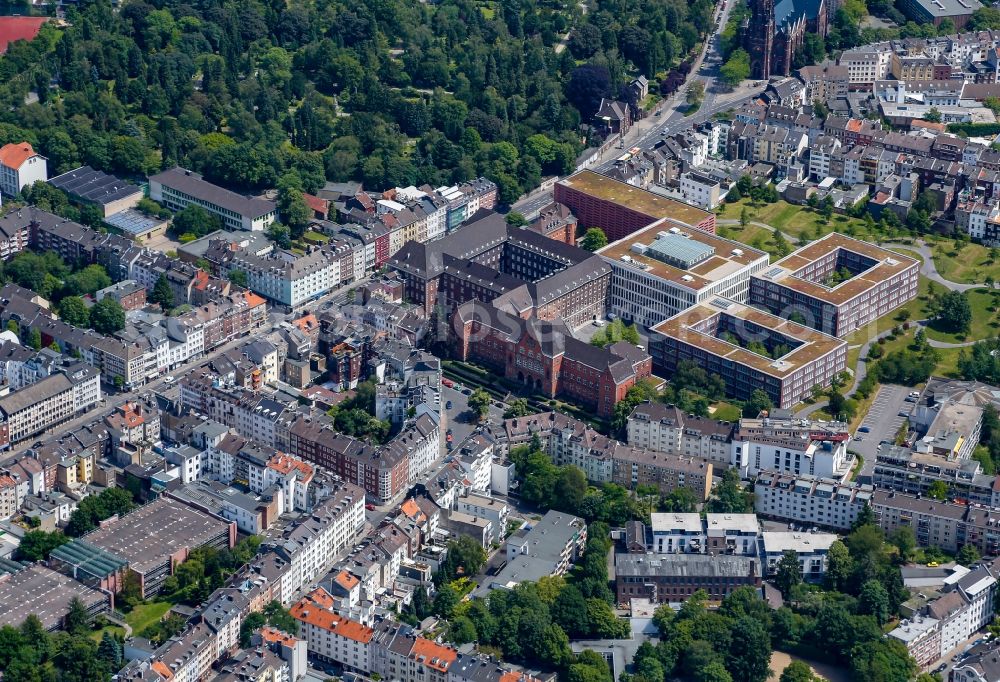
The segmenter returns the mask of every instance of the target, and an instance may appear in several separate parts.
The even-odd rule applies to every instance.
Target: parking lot
[[[902,410],[908,412],[912,404],[906,401],[907,395],[912,389],[908,387],[893,385],[883,385],[876,396],[868,413],[859,428],[851,445],[851,449],[859,453],[865,460],[858,477],[859,482],[870,484],[878,445],[884,441],[894,441],[896,434],[905,418],[899,414]]]
[[[442,398],[445,415],[444,428],[452,431],[452,442],[456,447],[477,429],[478,423],[474,415],[468,407],[468,396],[462,392],[471,389],[456,381],[454,388],[442,385]],[[497,406],[494,402],[490,407],[489,420],[494,424],[502,422],[503,409]],[[446,452],[447,438],[442,437],[442,452]],[[450,401],[452,408],[447,408]]]

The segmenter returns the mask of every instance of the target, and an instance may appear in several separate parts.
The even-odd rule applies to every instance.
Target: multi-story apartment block
[[[930,498],[923,498],[880,490],[876,490],[873,495],[872,506],[880,525],[887,534],[901,527],[911,527],[920,546],[934,546],[950,552],[957,552],[966,542],[966,507],[937,501]]]
[[[847,68],[849,86],[853,89],[859,89],[872,84],[876,81],[885,79],[891,70],[893,52],[887,46],[883,48],[861,48],[844,51],[838,60],[839,65]]]
[[[175,211],[179,211],[190,205],[196,205],[219,217],[227,229],[253,231],[264,231],[277,217],[277,207],[273,201],[256,198],[248,198],[217,186],[202,179],[200,175],[191,171],[177,167],[149,177],[150,198]]]
[[[763,470],[797,475],[803,474],[840,481],[849,473],[854,460],[848,453],[850,436],[848,424],[839,422],[814,422],[809,420],[764,418],[741,419],[732,439],[732,462],[751,477]]]
[[[614,451],[612,481],[633,490],[642,485],[655,485],[665,494],[679,488],[688,488],[699,501],[707,500],[710,494],[712,483],[713,464],[703,459],[688,457],[628,446],[620,446]]]
[[[304,255],[279,252],[261,257],[243,250],[234,250],[232,257],[224,261],[227,272],[242,271],[247,274],[247,288],[272,301],[288,306],[297,306],[320,296],[338,287],[341,283],[340,260],[332,257],[325,249],[313,248]]]
[[[47,179],[47,159],[35,152],[30,143],[26,142],[4,144],[0,149],[0,193],[9,198],[17,194],[25,187]]]
[[[605,247],[598,252],[612,270],[609,304],[610,309],[624,320],[650,327],[690,307],[720,297],[746,304],[751,275],[764,270],[768,264],[768,254],[740,243],[723,239],[699,230],[685,231],[669,225],[669,221],[661,220]]]
[[[877,487],[914,495],[924,495],[935,482],[942,481],[948,486],[949,495],[975,503],[988,505],[997,503],[996,476],[982,474],[982,467],[978,461],[969,459],[963,460],[929,451],[922,452],[885,442],[878,446],[871,482]],[[958,445],[957,435],[949,441],[949,446]],[[946,453],[954,451],[948,446]]]
[[[760,471],[755,482],[755,510],[761,516],[808,526],[815,526],[847,531],[853,525],[858,515],[872,500],[873,486],[854,483],[842,483],[813,476]]]
[[[831,161],[835,152],[841,148],[841,142],[837,138],[826,136],[822,136],[810,147],[809,166],[809,174],[812,179],[820,182],[831,175]]]
[[[656,221],[666,220],[664,229],[674,226],[686,231],[699,230],[714,234],[716,223],[714,214],[693,206],[667,198],[585,169],[556,183],[554,190],[554,200],[569,207],[583,228],[598,227],[604,231],[610,241],[618,241]]]
[[[921,668],[927,668],[941,657],[941,634],[940,621],[928,616],[916,615],[911,618],[902,619],[897,627],[888,633],[888,637],[899,641],[904,644],[912,657]]]
[[[0,218],[0,260],[8,260],[18,253],[26,249],[29,245],[31,218],[31,211],[17,210],[8,213]]]
[[[292,595],[321,578],[332,566],[337,554],[355,542],[357,534],[365,525],[364,492],[358,486],[348,483],[340,482],[326,499],[313,508],[309,517],[267,542],[269,547],[280,557],[289,562],[289,568],[282,580],[282,595]]]
[[[529,529],[523,528],[508,538],[505,548],[507,563],[496,575],[485,581],[474,590],[474,595],[480,598],[486,596],[492,589],[513,589],[519,582],[537,580],[546,575],[563,575],[580,556],[586,544],[587,536],[586,524],[583,519],[556,511],[549,511]]]
[[[0,435],[4,445],[12,445],[34,436],[95,406],[101,401],[100,375],[96,369],[84,363],[77,363],[6,396],[0,398]]]
[[[722,299],[714,299],[688,309],[650,329],[650,350],[655,368],[671,376],[681,361],[693,361],[711,374],[718,374],[725,382],[728,395],[745,401],[757,389],[765,390],[776,407],[789,408],[810,394],[813,385],[825,386],[846,367],[847,344],[839,339],[742,304]],[[757,352],[766,349],[767,355]]]
[[[616,403],[624,399],[628,389],[651,374],[652,365],[649,355],[643,350],[627,342],[621,341],[602,349],[576,339],[562,321],[551,322],[534,318],[524,319],[478,301],[471,301],[460,306],[453,315],[452,329],[456,337],[455,355],[464,361],[474,359],[501,373],[507,378],[551,397],[564,396],[592,410],[601,417],[611,417]]]
[[[596,431],[588,424],[559,412],[549,412],[504,420],[503,444],[508,449],[529,444],[534,436],[538,437],[543,449],[557,465],[573,465],[583,470],[589,481],[600,483],[611,482],[613,469],[612,461],[615,453],[621,444]]]
[[[719,180],[695,171],[689,171],[680,175],[679,182],[680,192],[685,201],[702,209],[711,210],[717,208],[726,195]]]
[[[355,621],[343,617],[333,612],[334,600],[330,594],[320,587],[305,596],[290,608],[290,614],[300,623],[301,635],[307,644],[308,652],[321,660],[339,665],[346,669],[366,674],[373,671],[371,645],[375,630]]]
[[[686,414],[675,406],[653,401],[647,401],[636,406],[629,416],[627,424],[627,439],[629,444],[635,447],[666,453],[676,454],[710,461],[716,466],[728,466],[731,461],[731,443],[734,427],[732,423]]]
[[[808,326],[833,336],[844,336],[889,313],[916,297],[920,264],[917,260],[837,233],[832,233],[799,249],[763,272],[751,276],[749,302],[785,319],[798,312]]]
[[[786,552],[794,552],[799,558],[800,569],[803,579],[812,582],[821,581],[826,573],[830,546],[838,539],[838,535],[830,533],[772,531],[765,531],[760,534],[758,546],[761,562],[765,575],[772,576],[776,574],[779,563]]]
[[[487,542],[500,543],[506,534],[509,511],[508,505],[499,499],[477,494],[470,494],[459,498],[456,502],[456,511],[477,518],[486,519],[491,522],[492,533]]]

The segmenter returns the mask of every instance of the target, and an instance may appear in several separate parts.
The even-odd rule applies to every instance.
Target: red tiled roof
[[[307,193],[303,193],[303,198],[310,209],[317,213],[324,214],[328,214],[329,208],[329,201]]]
[[[0,164],[13,169],[19,169],[25,161],[36,154],[30,143],[26,142],[7,144],[0,148]]]
[[[457,651],[450,647],[439,644],[423,637],[416,637],[411,651],[411,655],[417,657],[417,660],[432,668],[442,672],[447,672],[449,667],[457,659]]]
[[[5,53],[12,42],[19,40],[32,40],[37,36],[42,25],[48,19],[43,17],[0,17],[0,54]]]

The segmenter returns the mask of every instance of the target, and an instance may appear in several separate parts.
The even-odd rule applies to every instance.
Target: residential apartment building
[[[46,158],[36,153],[30,143],[26,142],[4,144],[0,149],[0,194],[10,199],[25,187],[47,179],[47,162]]]
[[[601,483],[611,482],[613,471],[612,459],[621,444],[596,431],[588,424],[559,412],[549,412],[503,420],[503,444],[506,450],[527,445],[537,436],[543,449],[557,466],[572,465],[581,469],[590,481]]]
[[[671,454],[628,446],[623,446],[616,449],[613,459],[612,482],[634,491],[638,486],[655,485],[663,494],[667,494],[679,488],[688,488],[699,501],[707,500],[710,495],[713,479],[713,464],[703,459]]]
[[[268,541],[268,547],[290,565],[282,580],[282,594],[291,595],[321,578],[332,566],[336,555],[356,541],[357,535],[365,525],[364,491],[351,483],[339,482],[329,491],[330,495],[312,509],[309,517]]]
[[[749,303],[786,318],[795,313],[801,315],[809,326],[832,336],[844,336],[889,313],[915,297],[920,263],[916,260],[862,241],[836,233],[814,241],[779,261],[762,273],[752,274],[750,284]],[[834,273],[850,273],[849,279],[831,279]]]
[[[196,205],[219,217],[227,229],[254,231],[263,231],[277,218],[277,205],[269,200],[245,197],[203,180],[202,176],[191,171],[176,167],[149,177],[150,198],[175,211],[179,211],[190,205]]]
[[[883,48],[879,47],[871,48],[866,47],[843,51],[838,61],[839,65],[847,68],[848,82],[851,89],[858,89],[866,85],[870,85],[879,80],[884,80],[890,72],[893,52],[887,46]]]
[[[728,466],[731,461],[731,443],[734,427],[732,423],[686,414],[675,406],[653,401],[647,401],[636,406],[628,417],[627,426],[627,441],[634,447],[711,461],[714,466]]]
[[[713,299],[678,314],[650,329],[650,351],[654,366],[661,376],[671,376],[681,361],[692,361],[709,373],[719,375],[725,383],[727,395],[742,400],[747,400],[756,389],[764,390],[777,408],[789,408],[811,394],[812,386],[828,386],[833,377],[846,368],[847,344],[841,340],[743,304],[723,299]],[[768,356],[747,348],[750,343],[768,349]]]
[[[760,515],[768,518],[800,524],[804,527],[815,526],[845,531],[851,528],[860,512],[872,501],[873,486],[848,482],[844,483],[812,476],[760,471],[755,482],[755,511]]]
[[[0,399],[0,437],[4,445],[13,445],[30,438],[97,405],[101,401],[100,374],[96,369],[83,363],[76,363]]]
[[[759,554],[765,575],[773,576],[777,573],[779,563],[787,552],[794,552],[798,557],[801,574],[804,580],[811,582],[820,582],[825,576],[828,564],[828,554],[831,545],[838,540],[838,535],[831,533],[776,531],[763,531],[760,536],[758,543]]]
[[[840,481],[844,479],[850,471],[854,460],[848,453],[850,438],[848,424],[840,422],[815,422],[808,420],[763,418],[741,419],[732,439],[732,463],[749,476],[755,476],[762,471],[797,475],[802,474]]]
[[[522,528],[509,537],[506,544],[506,565],[495,575],[487,579],[474,590],[473,595],[479,598],[485,597],[492,589],[512,589],[522,581],[536,581],[546,575],[563,575],[581,555],[587,540],[586,524],[583,519],[559,512],[549,510],[542,518],[529,528]]]
[[[690,307],[719,297],[746,303],[751,275],[764,270],[768,264],[768,254],[740,243],[723,239],[699,230],[684,231],[665,220],[659,220],[597,251],[612,270],[609,304],[610,310],[625,320],[650,327]]]

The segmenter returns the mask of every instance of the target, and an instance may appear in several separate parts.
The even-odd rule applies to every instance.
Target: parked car
[[[453,404],[451,400],[448,400],[446,403],[446,410],[450,410],[453,408]]]
[[[447,387],[451,388],[454,387],[454,383],[452,380],[445,378],[442,379],[442,384]]]
[[[365,508],[369,511],[375,511],[377,507],[373,504],[369,503],[365,505]]]
[[[869,433],[870,431],[870,427],[866,426],[862,426],[857,430],[862,433]]]

